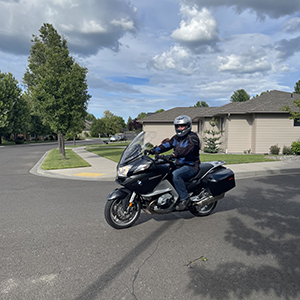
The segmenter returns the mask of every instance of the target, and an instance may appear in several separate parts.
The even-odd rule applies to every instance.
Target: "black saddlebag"
[[[206,176],[205,180],[205,184],[208,188],[213,196],[218,196],[222,194],[235,187],[235,180],[233,171],[229,169],[218,169],[211,173]]]

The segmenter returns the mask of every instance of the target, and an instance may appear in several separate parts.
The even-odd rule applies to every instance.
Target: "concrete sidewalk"
[[[30,171],[30,173],[37,175],[55,178],[70,179],[76,180],[113,181],[115,180],[117,163],[85,150],[85,147],[79,147],[72,150],[75,152],[91,165],[91,167],[77,168],[68,169],[50,170],[46,171],[41,169],[40,167],[49,152],[44,155],[34,167]],[[235,178],[239,179],[262,176],[283,174],[288,173],[300,173],[300,160],[293,160],[289,161],[274,161],[259,163],[224,165],[231,169],[235,174]]]

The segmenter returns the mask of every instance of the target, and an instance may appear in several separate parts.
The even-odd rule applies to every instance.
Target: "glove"
[[[151,148],[153,149],[148,150],[149,154],[153,154],[151,155],[155,154],[155,148]]]
[[[168,160],[174,160],[175,158],[175,157],[172,153],[171,155],[167,155],[164,157]]]

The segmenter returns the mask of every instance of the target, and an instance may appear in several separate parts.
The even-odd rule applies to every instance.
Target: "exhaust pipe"
[[[211,196],[210,196],[200,201],[195,203],[197,205],[201,207],[199,208],[202,208],[210,204],[222,199],[224,197],[225,193],[222,194],[215,197]]]

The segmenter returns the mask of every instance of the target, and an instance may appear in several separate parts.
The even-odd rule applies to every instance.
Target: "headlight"
[[[132,165],[127,165],[123,167],[119,167],[118,170],[117,175],[120,177],[126,177],[129,170],[131,169]]]
[[[145,170],[150,167],[151,163],[152,162],[147,162],[147,163],[139,165],[133,172],[133,173],[137,173],[141,171]]]

